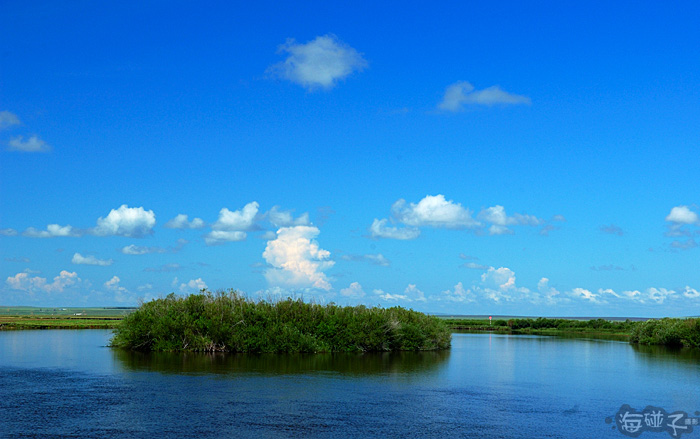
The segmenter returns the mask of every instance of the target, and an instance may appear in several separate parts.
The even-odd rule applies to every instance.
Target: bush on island
[[[400,307],[387,308],[356,306],[321,305],[290,298],[274,302],[249,300],[233,290],[214,293],[208,291],[183,297],[174,294],[142,304],[139,309],[127,316],[115,331],[111,346],[147,351],[256,352],[354,352],[446,349],[450,347],[451,333],[445,322],[436,317]]]

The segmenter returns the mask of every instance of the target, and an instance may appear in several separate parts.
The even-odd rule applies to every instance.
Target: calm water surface
[[[693,413],[700,408],[700,354],[696,351],[672,351],[656,348],[636,348],[624,342],[483,334],[453,334],[453,348],[447,352],[385,354],[243,355],[139,354],[106,348],[112,332],[99,330],[0,331],[0,437],[150,438],[155,437],[231,438],[339,437],[588,438],[626,438],[604,421],[626,403],[638,410],[650,405]],[[642,437],[670,437],[664,433],[645,432]],[[697,429],[686,438],[700,437]]]

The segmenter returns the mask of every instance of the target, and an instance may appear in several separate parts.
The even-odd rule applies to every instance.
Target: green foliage
[[[641,323],[634,327],[631,333],[630,342],[649,345],[662,345],[682,347],[682,346],[700,348],[700,318],[679,319],[675,318],[666,318],[659,320],[651,320]]]
[[[115,331],[111,346],[147,351],[303,352],[353,352],[445,349],[450,347],[451,335],[447,325],[441,319],[399,307],[388,308],[340,307],[333,304],[324,306],[291,299],[271,303],[266,301],[252,301],[232,290],[218,293],[207,292],[183,297],[172,294],[144,304],[136,311],[126,317]]]
[[[502,319],[493,320],[490,324],[488,320],[468,319],[445,319],[446,323],[453,329],[482,330],[489,330],[501,332],[549,333],[558,331],[563,332],[584,332],[588,333],[592,332],[628,334],[638,322],[633,322],[629,320],[623,321],[611,321],[602,319],[584,320],[578,320],[554,318],[544,318],[540,317],[535,319],[527,318],[518,318],[506,320]]]

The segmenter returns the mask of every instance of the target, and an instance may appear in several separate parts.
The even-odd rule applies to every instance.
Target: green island
[[[485,318],[467,318],[452,316],[436,317],[398,307],[386,308],[358,306],[343,307],[332,304],[322,305],[291,299],[276,301],[252,301],[232,290],[218,293],[207,292],[186,296],[171,295],[142,304],[139,308],[50,308],[18,307],[0,308],[0,330],[25,329],[114,329],[112,346],[145,351],[309,352],[347,352],[448,349],[452,331],[545,335],[624,340],[634,344],[700,348],[700,318],[672,318],[641,320],[629,320],[542,318],[502,318],[491,321]]]
[[[145,303],[136,311],[128,315],[116,329],[110,345],[134,350],[155,351],[240,352],[268,353],[285,352],[364,352],[437,350],[450,348],[451,331],[445,322],[436,317],[399,307],[386,308],[358,306],[319,305],[289,298],[273,302],[250,300],[231,290],[227,292],[193,294],[185,297],[172,295]]]

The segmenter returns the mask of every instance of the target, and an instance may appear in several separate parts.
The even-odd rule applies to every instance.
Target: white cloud
[[[71,261],[73,264],[88,265],[105,266],[109,266],[113,264],[113,260],[111,259],[105,260],[99,259],[94,256],[90,255],[86,256],[83,256],[79,253],[75,253]]]
[[[137,246],[132,244],[127,246],[126,246],[121,249],[121,253],[131,255],[139,255],[155,253],[164,253],[167,251],[164,249],[159,247],[155,247]]]
[[[446,111],[455,112],[463,109],[465,105],[482,105],[486,106],[501,105],[506,105],[531,104],[530,98],[525,96],[509,93],[503,90],[498,86],[494,86],[480,90],[476,90],[472,84],[466,81],[459,81],[447,87],[442,101],[438,105],[438,109]]]
[[[5,229],[0,229],[0,236],[15,236],[18,234],[17,230],[10,228],[3,228]]]
[[[469,303],[476,301],[476,296],[472,290],[464,288],[462,282],[458,282],[452,290],[447,290],[443,291],[443,298],[448,301],[456,302]]]
[[[367,63],[360,53],[331,34],[319,36],[305,44],[298,43],[293,39],[289,39],[279,47],[279,52],[286,52],[290,55],[283,61],[270,67],[268,72],[312,90],[317,88],[330,89],[334,87],[338,81],[345,78],[355,71],[360,71],[367,67]]]
[[[372,291],[382,299],[386,301],[397,301],[401,300],[410,301],[410,299],[405,295],[397,294],[393,294],[387,293],[380,289],[376,289]]]
[[[515,273],[508,268],[504,267],[497,268],[491,267],[486,272],[482,274],[481,279],[483,284],[490,288],[494,288],[503,292],[511,290],[515,288]]]
[[[185,283],[180,284],[179,289],[182,293],[197,292],[208,289],[207,285],[201,278],[197,278],[189,281]]]
[[[450,228],[455,229],[475,227],[479,225],[478,221],[474,220],[471,216],[471,211],[462,207],[461,204],[446,200],[444,195],[439,194],[435,196],[428,195],[416,204],[412,203],[407,205],[405,200],[401,199],[395,202],[392,207],[392,214],[396,220],[406,225],[415,227],[426,226]]]
[[[250,202],[241,209],[240,210],[232,211],[226,208],[221,208],[217,221],[211,226],[213,230],[234,231],[247,231],[253,229],[260,205],[256,202]]]
[[[404,294],[412,301],[419,301],[423,302],[427,301],[426,296],[425,298],[424,292],[417,288],[415,284],[409,284],[405,290],[404,289]]]
[[[700,293],[698,290],[691,288],[688,286],[686,286],[683,295],[688,298],[697,299],[695,298],[700,298]]]
[[[388,221],[387,219],[379,220],[375,218],[369,229],[372,238],[383,238],[405,240],[409,240],[417,238],[420,234],[420,230],[416,228],[404,228],[390,227],[386,225]]]
[[[538,283],[537,288],[540,295],[543,301],[548,304],[552,304],[557,302],[560,298],[560,292],[555,288],[550,286],[548,278],[542,277]]]
[[[673,207],[670,212],[665,219],[670,222],[681,224],[695,224],[700,223],[700,220],[697,213],[693,211],[687,206],[681,205],[682,206]]]
[[[77,237],[81,234],[70,225],[62,226],[55,224],[48,225],[46,230],[40,230],[30,227],[23,232],[23,236],[27,237],[36,238],[68,237]]]
[[[8,143],[8,150],[12,151],[27,152],[47,152],[51,150],[51,148],[46,142],[42,140],[36,135],[32,135],[25,141],[23,136],[17,136],[11,139]]]
[[[204,221],[200,218],[195,218],[191,221],[188,220],[188,215],[183,214],[179,214],[168,222],[163,226],[167,228],[178,229],[196,229],[203,228],[205,225]]]
[[[360,262],[363,261],[369,262],[370,264],[382,266],[390,266],[391,262],[381,254],[377,254],[355,255],[350,254],[344,255],[342,257],[343,260]]]
[[[14,114],[8,111],[0,111],[0,131],[11,127],[15,125],[19,125],[21,123],[18,117]]]
[[[274,206],[266,214],[269,221],[275,228],[288,227],[302,225],[310,225],[309,216],[307,212],[295,219],[294,219],[291,211],[286,211],[280,210],[279,206]]]
[[[384,300],[387,301],[395,301],[418,302],[427,302],[424,292],[417,288],[416,284],[409,284],[404,291],[403,294],[395,294],[387,293],[380,289],[375,289],[374,293]]]
[[[352,282],[348,288],[341,289],[340,294],[343,296],[351,298],[360,298],[365,296],[365,293],[361,285],[357,282]]]
[[[537,226],[544,223],[544,220],[531,215],[521,214],[517,214],[508,217],[503,206],[497,205],[482,210],[477,217],[482,221],[493,224],[489,228],[489,234],[493,235],[512,234],[513,232],[506,226],[519,225]]]
[[[434,196],[428,195],[417,203],[407,203],[404,199],[400,199],[392,205],[392,221],[411,227],[403,229],[396,227],[387,227],[387,219],[380,220],[376,219],[370,227],[371,236],[398,239],[413,239],[419,236],[420,232],[419,227],[431,227],[451,229],[480,229],[486,224],[490,224],[488,230],[491,235],[512,234],[512,230],[508,226],[520,225],[537,226],[544,224],[544,220],[532,215],[523,214],[507,215],[503,206],[498,205],[484,209],[479,213],[476,220],[472,215],[472,211],[451,200],[446,200],[445,195],[439,194]]]
[[[100,236],[116,236],[133,237],[137,238],[152,234],[156,221],[154,212],[151,210],[146,211],[143,207],[131,208],[125,204],[116,209],[112,209],[105,219],[101,217],[97,220],[97,226],[90,231],[95,235]]]
[[[124,303],[129,302],[133,302],[133,296],[130,291],[126,288],[120,285],[120,278],[115,275],[109,280],[104,283],[103,286],[106,290],[113,294],[113,299],[118,302]]]
[[[53,293],[61,293],[67,288],[80,285],[83,281],[78,277],[77,273],[64,270],[54,277],[53,282],[48,283],[46,278],[37,276],[31,277],[25,272],[19,273],[6,279],[6,283],[11,289],[29,292],[30,293],[40,292]]]
[[[268,242],[262,256],[271,267],[266,270],[265,276],[270,283],[274,285],[301,287],[312,287],[327,290],[331,290],[331,285],[323,271],[333,266],[335,261],[329,260],[330,254],[327,250],[320,249],[318,243],[313,239],[321,233],[318,228],[311,226],[296,226],[281,228],[277,232],[277,238]]]
[[[487,265],[480,264],[473,262],[467,262],[465,263],[460,265],[460,267],[464,268],[480,270],[487,270],[493,267],[491,267]]]
[[[233,242],[242,241],[246,239],[247,235],[245,232],[239,231],[231,231],[215,230],[205,235],[205,243],[208,245],[218,245],[222,244],[226,242]]]
[[[569,294],[574,297],[580,299],[589,301],[590,303],[594,303],[598,304],[600,303],[604,303],[600,298],[600,296],[594,293],[589,290],[582,288],[574,288]]]

